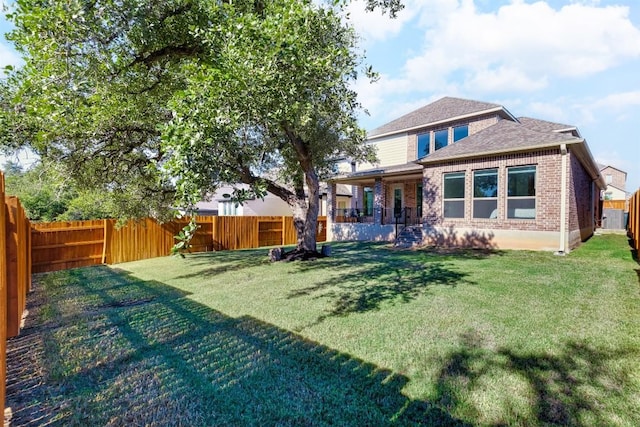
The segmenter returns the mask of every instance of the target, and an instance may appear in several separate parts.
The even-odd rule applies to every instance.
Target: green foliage
[[[189,223],[180,231],[178,235],[174,236],[176,243],[171,249],[171,255],[183,257],[184,259],[184,252],[189,250],[191,247],[190,243],[197,230],[199,227],[196,222],[194,218],[191,218]]]
[[[28,218],[33,221],[54,221],[67,210],[68,203],[78,194],[66,184],[63,176],[55,165],[51,164],[40,163],[24,172],[15,166],[5,165],[6,179],[6,194],[18,197],[26,211]]]
[[[47,162],[38,162],[25,171],[16,164],[8,163],[4,166],[6,177],[6,194],[17,196],[21,201],[30,220],[35,221],[63,221],[97,219],[117,217],[125,217],[124,208],[118,204],[116,200],[117,194],[106,189],[102,191],[80,189],[73,180],[68,179],[64,165]]]
[[[62,164],[78,188],[109,193],[118,216],[130,217],[171,215],[171,206],[191,207],[222,183],[245,183],[251,190],[236,193],[238,203],[269,191],[288,202],[305,225],[297,231],[313,239],[318,207],[318,182],[332,170],[334,159],[372,160],[373,153],[363,144],[364,132],[356,123],[360,108],[351,86],[361,68],[364,76],[373,76],[356,49],[356,37],[340,12],[349,1],[319,2],[291,0],[221,2],[206,0],[101,0],[97,2],[18,0],[8,15],[17,28],[8,36],[25,59],[23,68],[7,71],[9,77],[0,84],[0,146],[6,151],[28,146],[46,160]],[[393,16],[402,6],[397,0],[369,1],[366,7],[386,10]],[[315,248],[315,240],[304,243]]]

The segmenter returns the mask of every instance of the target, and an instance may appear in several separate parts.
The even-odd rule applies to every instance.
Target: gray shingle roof
[[[498,123],[443,148],[419,160],[420,163],[429,163],[453,159],[482,156],[488,154],[524,150],[564,143],[578,143],[584,140],[564,133],[536,131],[525,125],[507,120],[500,120]]]
[[[405,130],[454,119],[458,117],[494,110],[498,111],[502,110],[504,117],[514,118],[505,108],[497,104],[450,97],[444,97],[432,103],[411,112],[401,117],[379,127],[369,132],[368,136],[371,138],[376,136]]]
[[[547,132],[573,130],[577,130],[576,126],[558,123],[537,119],[526,117],[519,117],[518,119],[520,123],[529,128],[541,132]]]

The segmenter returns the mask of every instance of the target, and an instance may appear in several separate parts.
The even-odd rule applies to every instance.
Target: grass
[[[523,425],[640,425],[640,270],[623,235],[596,236],[564,258],[541,252],[513,251],[397,251],[376,243],[334,243],[332,257],[310,262],[268,263],[265,250],[194,254],[185,259],[161,258],[115,266],[73,270],[39,275],[31,300],[28,324],[20,338],[10,344],[9,363],[8,406],[12,407],[15,425],[47,422],[69,425]]]

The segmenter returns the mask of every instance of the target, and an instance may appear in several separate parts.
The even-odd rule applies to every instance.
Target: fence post
[[[16,197],[11,197],[6,199],[7,203],[6,246],[7,266],[6,265],[7,281],[6,293],[7,307],[7,337],[13,337],[18,335],[21,315],[19,312],[19,246],[17,221],[19,220],[18,215],[18,202]]]
[[[106,264],[107,243],[107,219],[103,219],[103,249],[102,253],[101,264]]]
[[[287,244],[286,237],[286,226],[287,228],[286,218],[285,216],[281,216],[282,226],[282,236],[281,241],[282,239],[282,245],[286,245]]]
[[[0,407],[4,409],[5,399],[6,367],[6,349],[7,327],[7,258],[8,254],[6,250],[7,246],[7,236],[6,232],[7,222],[7,206],[5,200],[4,176],[0,171],[0,248],[2,248],[2,253],[0,256]]]

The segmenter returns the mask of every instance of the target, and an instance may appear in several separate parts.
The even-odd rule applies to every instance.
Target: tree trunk
[[[297,235],[297,245],[296,250],[303,252],[316,252],[317,223],[319,208],[319,180],[314,170],[309,170],[305,171],[306,192],[306,197],[298,197],[293,210],[293,220]]]

